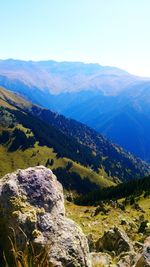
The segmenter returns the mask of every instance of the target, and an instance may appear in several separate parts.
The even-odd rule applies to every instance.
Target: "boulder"
[[[125,232],[122,231],[115,227],[114,228],[109,230],[110,231],[105,232],[103,236],[96,242],[96,248],[97,252],[100,251],[107,252],[111,252],[109,253],[115,252],[115,255],[119,255],[122,252],[130,251],[134,248],[133,247],[131,243],[131,242]]]
[[[128,255],[126,256],[118,262],[117,266],[120,267],[130,267],[134,265],[131,265],[130,257]]]
[[[11,229],[15,232],[16,242],[20,250],[21,250],[25,242],[25,236],[35,244],[38,249],[46,246],[50,257],[50,262],[54,264],[54,266],[86,267],[90,267],[89,252],[87,240],[80,228],[70,219],[66,218],[65,214],[63,190],[61,185],[53,174],[51,170],[41,166],[36,166],[38,167],[29,168],[25,170],[18,170],[12,174],[8,174],[0,180],[0,210],[1,222],[0,226],[3,231],[1,231],[0,244],[4,251],[6,250],[8,241],[7,236],[11,236]]]
[[[94,267],[94,266],[109,267],[112,261],[112,258],[107,253],[103,253],[99,252],[100,253],[93,252],[91,253],[90,253],[92,265]]]
[[[117,262],[117,267],[131,267],[135,266],[135,263],[139,257],[139,254],[135,253],[137,252],[131,251],[130,252],[126,252],[121,254],[118,259]]]
[[[117,201],[110,200],[109,203],[112,208],[117,208]]]
[[[95,211],[94,216],[96,216],[100,213],[107,214],[109,210],[105,208],[105,206],[103,202],[101,201],[97,207],[96,207]]]
[[[146,238],[145,243],[144,241],[143,251],[140,257],[139,258],[139,259],[136,264],[135,267],[149,267],[150,265],[150,236]]]

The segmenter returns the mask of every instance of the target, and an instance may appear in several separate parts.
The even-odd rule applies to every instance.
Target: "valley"
[[[33,200],[20,193],[19,197],[8,196],[8,202],[11,208],[9,224],[15,229],[17,238],[17,224],[22,225],[25,231],[33,230],[31,234],[32,238],[47,238],[45,228],[39,228],[36,223],[44,227],[49,227],[50,220],[42,222],[44,216],[54,216],[45,205],[47,198],[43,198],[42,185],[37,185],[42,182],[47,184],[47,173],[53,171],[56,176],[51,182],[56,179],[63,185],[63,189],[65,201],[66,217],[74,221],[66,223],[67,218],[61,217],[66,228],[73,227],[76,232],[75,222],[82,230],[76,233],[82,240],[75,249],[73,261],[77,260],[82,267],[89,267],[92,261],[92,267],[125,267],[144,267],[143,259],[145,244],[150,232],[150,216],[149,207],[150,185],[149,181],[150,167],[149,163],[140,159],[113,142],[102,135],[99,131],[103,131],[96,116],[101,116],[106,133],[114,125],[108,118],[106,124],[104,114],[98,113],[93,110],[93,115],[90,115],[90,102],[92,97],[91,105],[100,106],[106,114],[110,113],[111,120],[117,120],[119,130],[115,128],[114,136],[122,131],[122,137],[130,152],[130,142],[134,145],[132,138],[133,129],[132,120],[140,127],[141,134],[146,124],[148,128],[148,117],[144,118],[140,109],[135,105],[137,113],[132,116],[133,107],[126,106],[119,116],[123,119],[120,123],[118,115],[122,107],[117,105],[116,98],[122,103],[125,99],[129,104],[127,97],[113,96],[107,96],[108,111],[105,102],[105,96],[95,92],[93,97],[91,92],[82,92],[51,95],[51,106],[54,111],[44,107],[35,99],[33,104],[29,99],[28,94],[24,94],[22,84],[14,90],[14,82],[11,88],[0,87],[0,185],[4,190],[7,177],[13,180],[12,184],[16,183],[13,177],[18,177],[16,186],[26,191],[31,190],[33,196]],[[78,258],[79,252],[77,252],[82,242],[85,255]],[[56,244],[56,251],[59,243],[61,254],[64,250],[55,234]],[[134,137],[135,147],[139,152],[136,142],[140,144],[138,134]],[[4,217],[0,222],[0,229],[7,225]],[[67,240],[60,227],[59,232],[64,240],[64,245]],[[15,187],[11,187],[6,193],[14,194]],[[59,252],[56,256],[50,251],[51,258],[59,259]],[[60,190],[58,185],[53,190],[53,196]],[[59,217],[65,215],[60,211],[57,224],[61,227]],[[4,198],[2,193],[1,197],[1,208],[5,209],[3,205]],[[3,242],[3,234],[0,238],[0,249]],[[60,110],[66,116],[59,114],[56,110]],[[76,238],[70,230],[72,240]],[[63,253],[65,263],[68,259]],[[138,133],[138,129],[134,126],[134,130]],[[145,143],[149,142],[145,135]],[[51,227],[55,229],[56,225],[54,223]],[[112,113],[116,108],[115,117]],[[128,123],[131,118],[131,128]],[[127,135],[127,130],[130,134],[130,139]],[[16,248],[14,253],[20,253]],[[72,267],[78,267],[74,262]],[[27,230],[26,222],[30,226]],[[23,184],[27,183],[26,190]],[[76,117],[81,122],[75,121]],[[122,88],[120,95],[124,93]],[[140,149],[143,149],[143,142]],[[61,208],[62,204],[56,208]],[[147,127],[147,136],[149,131]],[[149,151],[148,144],[146,148]],[[7,216],[4,210],[3,214]],[[24,216],[27,218],[24,222]],[[22,174],[24,178],[20,178]]]
[[[149,112],[150,84],[150,79],[138,77],[118,68],[102,66],[98,64],[85,64],[81,62],[67,62],[45,61],[34,62],[34,61],[10,60],[0,60],[0,84],[8,89],[18,93],[35,103],[83,123],[93,128],[107,137],[112,141],[145,161],[150,162],[150,130],[149,126],[150,122]]]
[[[10,157],[12,162],[13,156],[19,154],[19,159],[24,159],[26,163],[24,166],[23,161],[20,167],[27,167],[30,160],[32,164],[44,164],[44,166],[49,158],[50,167],[53,169],[60,167],[66,168],[68,162],[72,162],[71,166],[67,169],[71,172],[76,172],[83,177],[87,177],[93,182],[95,178],[96,184],[103,185],[113,184],[121,180],[127,180],[132,178],[144,176],[149,173],[149,165],[136,158],[131,154],[124,151],[119,147],[111,143],[96,132],[82,124],[72,120],[69,120],[64,117],[50,111],[34,105],[11,93],[1,88],[1,98],[4,102],[0,113],[2,131],[1,136],[1,143],[5,152],[3,155],[3,158],[6,152]],[[8,166],[19,166],[19,163],[13,163]],[[45,158],[41,157],[45,152]],[[64,177],[65,173],[62,174]]]

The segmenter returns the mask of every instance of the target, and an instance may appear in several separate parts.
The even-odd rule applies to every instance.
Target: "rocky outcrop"
[[[7,240],[6,236],[10,236],[10,228],[15,231],[17,245],[21,249],[24,244],[25,235],[35,244],[39,247],[47,246],[51,262],[56,266],[85,267],[91,267],[88,255],[88,247],[86,238],[79,227],[70,219],[66,218],[65,213],[63,191],[61,184],[57,180],[52,171],[42,166],[32,168],[29,168],[25,170],[19,170],[11,174],[8,174],[0,180],[0,205],[1,227],[5,233],[5,235],[1,235],[1,245],[5,250],[7,246]],[[21,234],[22,230],[25,234]]]
[[[133,247],[128,237],[125,232],[122,231],[115,227],[114,228],[109,230],[110,231],[105,232],[103,236],[97,241],[96,245],[96,249],[97,251],[110,252],[110,253],[114,252],[116,254],[114,255],[119,255],[120,253],[129,251],[133,249]]]

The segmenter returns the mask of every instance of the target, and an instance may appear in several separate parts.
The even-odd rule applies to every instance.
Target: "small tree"
[[[73,164],[73,163],[69,161],[66,166],[66,170],[68,171],[72,168]]]

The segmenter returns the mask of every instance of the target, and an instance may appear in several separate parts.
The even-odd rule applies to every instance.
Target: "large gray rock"
[[[44,246],[48,247],[51,262],[56,266],[85,267],[89,267],[91,266],[88,255],[89,252],[86,238],[79,227],[71,220],[65,217],[65,213],[63,191],[61,184],[57,180],[52,171],[42,166],[31,168],[24,170],[19,170],[11,174],[8,174],[0,180],[0,206],[1,228],[5,234],[1,236],[1,246],[6,250],[7,242],[7,236],[10,235],[10,228],[15,230],[16,240],[18,246],[21,249],[24,244],[25,240],[24,234],[21,234],[20,227],[30,240],[39,248]]]
[[[115,227],[114,228],[109,230],[110,231],[105,232],[103,236],[97,241],[96,245],[96,249],[97,251],[110,252],[110,253],[114,252],[116,256],[123,252],[130,251],[133,249],[131,242],[125,232],[122,231]]]

